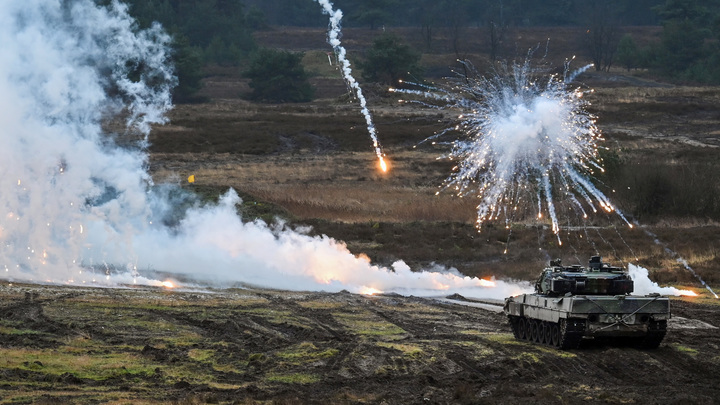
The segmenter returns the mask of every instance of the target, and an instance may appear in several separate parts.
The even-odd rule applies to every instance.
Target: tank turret
[[[590,260],[587,268],[577,265],[564,267],[560,259],[551,261],[550,266],[544,269],[536,283],[535,288],[536,293],[551,296],[556,296],[568,294],[617,295],[627,295],[633,292],[634,284],[628,273],[622,267],[614,267],[607,263],[603,263],[600,256],[593,256]]]

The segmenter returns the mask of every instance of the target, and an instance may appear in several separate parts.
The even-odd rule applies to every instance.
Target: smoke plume
[[[101,285],[132,283],[159,285],[165,277],[205,286],[251,285],[298,290],[348,291],[366,293],[395,291],[408,294],[436,295],[457,292],[476,297],[500,297],[525,291],[528,286],[462,276],[452,269],[413,272],[404,262],[397,262],[390,269],[373,265],[366,258],[353,256],[342,243],[326,236],[316,237],[259,221],[243,222],[234,209],[240,200],[232,189],[215,205],[201,205],[173,185],[154,185],[146,169],[148,156],[145,150],[151,125],[165,123],[165,114],[171,107],[170,92],[176,81],[169,60],[168,45],[171,40],[158,25],[142,31],[128,15],[126,6],[114,0],[106,8],[88,0],[30,0],[23,2],[0,1],[0,134],[3,147],[0,151],[0,268],[4,280]]]
[[[652,293],[657,293],[663,295],[681,296],[686,295],[692,296],[696,295],[693,291],[687,290],[683,290],[672,287],[660,287],[657,283],[650,280],[648,269],[630,263],[628,266],[628,270],[634,283],[634,295],[644,295]]]

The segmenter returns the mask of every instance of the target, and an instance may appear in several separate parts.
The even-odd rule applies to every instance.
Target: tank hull
[[[667,322],[670,317],[669,302],[668,297],[620,295],[616,296],[600,295],[581,295],[551,296],[535,293],[506,298],[503,312],[508,316],[515,337],[522,340],[545,344],[565,349],[577,348],[583,337],[606,337],[622,339],[645,348],[657,348],[665,335]]]

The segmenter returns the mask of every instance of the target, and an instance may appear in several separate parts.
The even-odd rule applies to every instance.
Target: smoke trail
[[[718,296],[712,289],[694,270],[685,259],[681,257],[678,253],[669,248],[666,244],[660,241],[657,235],[647,229],[642,229],[646,234],[651,237],[656,245],[663,247],[665,253],[675,259],[677,263],[681,264],[687,270],[717,299],[719,298]]]
[[[342,243],[327,237],[316,237],[259,221],[244,223],[236,214],[237,194],[231,190],[215,205],[202,206],[176,186],[153,184],[147,170],[146,138],[151,124],[165,122],[164,113],[171,107],[170,90],[175,82],[168,60],[167,45],[171,39],[157,26],[139,31],[123,4],[114,1],[104,8],[89,0],[31,0],[24,2],[0,2],[0,127],[0,274],[4,280],[105,285],[124,283],[161,284],[159,275],[205,286],[251,285],[299,290],[420,293],[432,295],[460,292],[473,296],[502,297],[523,292],[527,285],[464,277],[452,269],[432,269],[415,273],[401,261],[388,268],[371,265],[366,258],[353,256]],[[102,127],[124,118],[124,133],[110,133]],[[125,137],[122,148],[115,140]]]
[[[568,83],[590,66],[571,72],[567,63],[564,76],[552,75],[544,78],[537,75],[527,61],[522,65],[514,65],[490,77],[481,77],[468,62],[464,62],[467,71],[474,72],[474,76],[464,76],[447,88],[433,89],[423,85],[421,91],[391,89],[400,93],[428,95],[433,100],[446,101],[442,108],[461,110],[459,122],[451,128],[461,132],[461,139],[453,140],[449,159],[459,162],[451,176],[445,182],[444,187],[461,196],[473,194],[479,199],[477,224],[480,228],[484,222],[497,219],[500,211],[514,213],[526,202],[537,201],[539,218],[545,211],[552,224],[553,232],[559,236],[560,227],[555,209],[557,188],[568,195],[572,207],[580,212],[585,219],[587,215],[581,201],[585,202],[591,212],[596,212],[595,203],[609,212],[614,211],[630,226],[626,218],[610,204],[609,199],[587,179],[597,170],[602,170],[598,149],[602,138],[594,117],[584,110],[588,104],[583,98],[584,93],[578,89],[570,89]],[[428,140],[450,135],[452,131],[446,130]]]
[[[328,42],[333,48],[337,56],[338,61],[341,65],[341,69],[344,79],[353,91],[360,102],[361,112],[365,118],[369,134],[372,140],[374,150],[380,162],[382,171],[387,171],[387,167],[385,162],[384,157],[377,135],[376,129],[370,112],[367,106],[367,102],[358,83],[352,75],[351,65],[346,56],[346,50],[341,44],[341,22],[343,15],[341,9],[333,10],[333,4],[328,0],[313,0],[322,6],[323,12],[329,16]]]

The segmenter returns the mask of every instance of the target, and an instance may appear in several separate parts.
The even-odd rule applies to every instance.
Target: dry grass
[[[267,202],[281,206],[298,219],[321,219],[357,222],[377,221],[385,222],[432,221],[447,221],[473,223],[476,202],[472,199],[459,199],[446,192],[436,195],[443,178],[444,164],[436,162],[436,154],[425,152],[405,152],[390,156],[391,171],[386,175],[377,169],[375,156],[371,153],[352,153],[325,155],[308,155],[302,156],[284,155],[263,157],[219,155],[194,155],[185,162],[185,172],[180,174],[181,179],[194,173],[197,185],[229,186]],[[157,180],[169,179],[178,172],[173,169],[179,165],[176,159],[175,164],[165,163],[169,170],[159,170],[154,175]],[[178,158],[168,155],[162,156],[156,155],[157,162]]]

